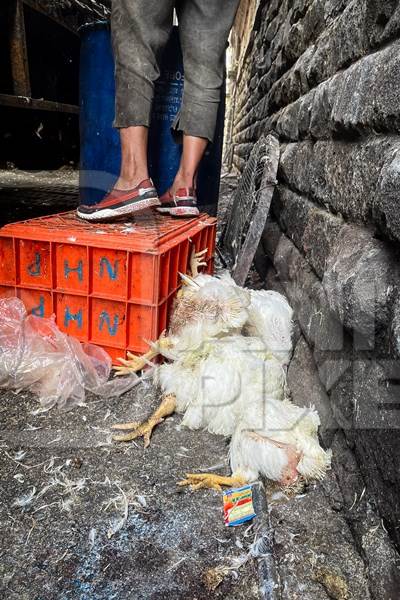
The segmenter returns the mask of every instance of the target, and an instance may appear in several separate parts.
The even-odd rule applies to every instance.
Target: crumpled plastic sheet
[[[54,317],[48,319],[27,314],[24,304],[20,299],[13,297],[0,299],[0,387],[17,391],[28,390],[36,395],[44,409],[49,409],[56,405],[60,408],[66,409],[85,404],[86,391],[105,397],[118,397],[131,389],[141,381],[135,373],[127,377],[109,379],[112,366],[111,358],[104,350],[92,344],[82,344],[76,339],[60,331],[56,325]]]

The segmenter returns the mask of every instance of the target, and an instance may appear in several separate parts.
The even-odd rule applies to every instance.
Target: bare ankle
[[[114,186],[115,189],[126,190],[133,189],[143,181],[149,178],[149,177],[147,172],[138,172],[136,173],[124,173],[120,175]]]
[[[171,188],[172,192],[176,192],[178,189],[183,188],[193,188],[195,187],[194,180],[194,175],[192,174],[186,174],[178,172],[175,178]]]

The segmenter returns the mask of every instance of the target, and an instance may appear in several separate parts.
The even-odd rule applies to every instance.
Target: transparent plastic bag
[[[111,397],[119,396],[133,387],[141,380],[134,373],[126,378],[116,378],[109,380],[111,369],[111,358],[104,350],[91,344],[82,344],[76,339],[67,335],[59,330],[53,318],[42,318],[27,314],[22,301],[17,298],[0,299],[0,387],[15,390],[28,390],[37,395],[43,408],[48,409],[56,405],[60,408],[68,409],[74,406],[84,404],[86,390],[97,395]]]

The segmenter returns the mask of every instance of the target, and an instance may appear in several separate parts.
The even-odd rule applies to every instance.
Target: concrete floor
[[[54,410],[44,414],[33,414],[38,402],[29,395],[5,392],[1,394],[1,491],[1,597],[22,600],[135,598],[146,599],[258,598],[258,579],[255,562],[251,560],[239,569],[234,565],[241,562],[262,523],[263,515],[259,514],[250,528],[225,528],[222,516],[222,499],[220,493],[205,491],[193,492],[177,487],[176,483],[188,471],[213,470],[228,474],[226,441],[221,437],[180,429],[178,417],[172,417],[155,431],[151,446],[144,451],[142,443],[118,444],[111,441],[110,425],[118,421],[143,419],[158,402],[158,395],[150,385],[137,388],[120,399],[104,400],[88,398],[87,406],[64,413]],[[27,495],[33,495],[30,503],[20,507]]]
[[[209,598],[241,599],[278,598],[285,600],[397,600],[400,591],[394,571],[398,562],[377,517],[365,530],[373,563],[366,560],[366,547],[359,547],[352,534],[352,519],[363,520],[366,515],[354,511],[351,480],[347,497],[342,492],[332,471],[324,482],[310,485],[290,497],[268,485],[268,509],[261,483],[254,486],[257,516],[252,523],[235,529],[224,527],[221,494],[210,491],[193,492],[175,486],[187,471],[211,470],[228,474],[227,439],[181,428],[179,416],[172,417],[156,429],[151,446],[144,451],[142,443],[118,444],[111,442],[110,426],[115,422],[144,419],[159,401],[159,393],[148,384],[142,384],[119,399],[87,398],[87,405],[64,413],[54,409],[47,413],[37,413],[38,401],[27,393],[0,392],[0,597],[12,600],[121,600],[197,600]],[[78,203],[76,173],[24,174],[9,171],[0,173],[1,220],[5,222],[71,209]],[[252,542],[262,539],[267,548],[272,539],[276,570],[274,574],[269,553],[258,559],[248,556]],[[226,177],[221,187],[221,214],[228,207],[234,179]],[[345,470],[350,461],[344,457]],[[369,502],[367,492],[362,501]]]
[[[0,226],[8,223],[70,210],[76,207],[78,203],[78,173],[68,168],[63,168],[56,171],[36,171],[0,170],[0,201],[1,205]]]
[[[214,470],[228,475],[227,440],[201,432],[194,433],[180,428],[177,415],[156,430],[151,447],[144,451],[142,442],[119,445],[111,441],[110,425],[118,421],[144,419],[160,400],[157,391],[147,384],[139,387],[119,399],[102,400],[89,396],[86,405],[63,414],[56,409],[44,414],[34,414],[39,404],[30,394],[4,391],[0,394],[1,431],[0,436],[1,471],[0,537],[1,551],[1,597],[22,600],[135,598],[144,599],[258,598],[260,580],[257,561],[246,557],[250,544],[264,532],[265,509],[259,489],[255,488],[258,515],[250,527],[226,528],[223,521],[221,493],[207,491],[191,492],[175,484],[188,471]],[[62,170],[55,173],[0,172],[0,200],[2,204],[2,223],[68,210],[75,207],[78,202],[76,173]],[[19,506],[32,495],[32,499],[24,506]]]

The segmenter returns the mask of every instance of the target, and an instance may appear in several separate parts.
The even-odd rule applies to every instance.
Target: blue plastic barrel
[[[80,202],[87,204],[96,204],[101,200],[107,190],[111,189],[119,173],[121,160],[121,152],[119,134],[112,126],[115,110],[115,97],[114,64],[111,42],[110,30],[107,23],[102,22],[81,27],[80,79]]]
[[[107,190],[111,189],[119,173],[121,157],[120,143],[118,131],[113,128],[115,95],[114,66],[109,25],[105,22],[84,26],[81,30],[80,88],[80,124],[81,138],[80,193],[81,203],[94,204],[100,201]],[[162,194],[171,185],[178,167],[183,146],[174,142],[170,129],[181,102],[184,78],[182,57],[177,28],[174,27],[169,41],[164,51],[160,67],[161,75],[156,83],[149,138],[149,171],[159,193]],[[224,102],[225,94],[223,89],[214,143],[209,146],[200,168],[198,182],[198,198],[200,208],[212,214],[216,213],[218,199],[222,152],[225,107]]]

